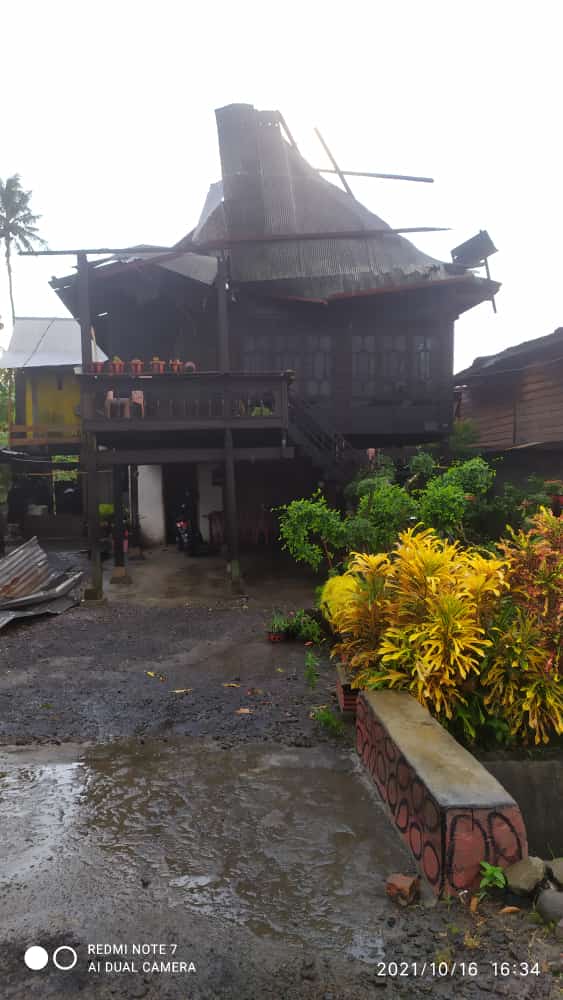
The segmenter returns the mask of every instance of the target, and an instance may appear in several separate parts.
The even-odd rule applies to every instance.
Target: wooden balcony
[[[76,424],[65,425],[61,424],[33,424],[27,425],[10,423],[8,428],[9,446],[15,450],[25,448],[63,445],[67,447],[71,445],[80,446],[81,430],[80,425]]]
[[[290,378],[289,373],[216,373],[123,375],[104,374],[84,374],[81,378],[83,389],[83,425],[85,430],[94,433],[118,433],[215,429],[225,428],[254,430],[269,428],[287,429],[288,423],[288,389]]]

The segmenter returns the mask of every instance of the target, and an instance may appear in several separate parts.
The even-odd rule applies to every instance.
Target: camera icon
[[[55,967],[61,971],[70,971],[76,965],[78,958],[77,952],[73,947],[65,945],[61,945],[54,950],[52,954],[52,962]],[[27,948],[24,954],[24,963],[31,971],[40,971],[48,965],[49,959],[49,954],[44,947],[38,945],[34,945]]]

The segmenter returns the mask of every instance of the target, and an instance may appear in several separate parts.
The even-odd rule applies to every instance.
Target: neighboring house
[[[14,371],[15,401],[8,428],[9,448],[16,452],[12,464],[12,484],[8,499],[9,518],[19,525],[25,537],[35,534],[44,537],[79,536],[83,529],[79,480],[68,482],[59,481],[52,475],[51,460],[53,456],[79,455],[81,434],[79,381],[76,372],[80,370],[81,358],[80,327],[73,318],[33,317],[17,317],[9,346],[0,357],[0,367]],[[22,453],[29,455],[31,463],[22,462]]]
[[[46,454],[59,453],[80,453],[80,390],[76,370],[81,364],[80,326],[73,318],[33,317],[17,317],[9,346],[0,357],[0,367],[14,370],[15,388],[15,412],[9,426],[9,445],[16,449],[22,447]]]
[[[87,319],[76,273],[52,280],[51,285],[74,316],[95,328],[96,341],[108,354],[125,360],[127,374],[83,375],[84,427],[93,443],[92,465],[140,466],[138,507],[146,509],[144,526],[154,542],[172,538],[174,511],[186,487],[199,497],[199,522],[204,536],[219,525],[230,451],[234,447],[239,534],[250,541],[273,538],[270,507],[310,492],[321,479],[326,485],[351,473],[368,448],[413,444],[445,437],[452,426],[453,325],[459,314],[492,297],[499,285],[457,265],[430,258],[347,193],[327,181],[301,157],[279,114],[236,104],[216,111],[223,181],[211,187],[197,227],[170,252],[142,248],[88,265]],[[193,362],[195,374],[146,375],[152,356]],[[144,376],[130,372],[129,363],[139,357],[145,364]]]
[[[456,417],[473,421],[479,433],[478,449],[491,454],[502,454],[504,461],[498,466],[500,478],[524,479],[533,474],[549,479],[563,479],[563,327],[551,334],[522,343],[490,356],[476,358],[472,365],[455,376],[456,392]]]

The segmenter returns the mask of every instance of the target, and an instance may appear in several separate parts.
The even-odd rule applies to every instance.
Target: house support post
[[[116,465],[113,469],[113,499],[114,511],[113,534],[114,566],[110,582],[112,584],[131,584],[131,578],[128,573],[125,564],[124,541],[123,496],[122,466]]]
[[[141,547],[140,533],[139,510],[138,477],[138,466],[135,464],[129,466],[129,484],[130,514],[129,535],[128,554],[129,558],[143,558]]]
[[[235,465],[232,432],[231,428],[227,427],[224,434],[225,476],[224,498],[228,569],[233,589],[237,592],[242,592],[242,581],[239,556],[238,520],[236,494]],[[221,253],[218,259],[217,284],[219,365],[221,372],[229,373],[230,369],[229,321],[228,310],[228,269],[225,254]],[[226,413],[230,415],[230,402],[226,379],[225,382]]]
[[[86,474],[86,490],[87,500],[86,507],[88,531],[88,546],[91,560],[90,571],[91,580],[90,587],[85,589],[84,600],[99,602],[103,600],[103,577],[101,555],[99,513],[99,492],[97,479],[96,456],[97,443],[95,435],[82,432],[81,451],[81,465]],[[78,293],[78,303],[81,335],[82,373],[88,372],[92,359],[91,316],[90,305],[88,260],[85,253],[78,253],[77,257]],[[80,379],[80,413],[83,420],[84,408],[84,400],[83,381]]]
[[[242,584],[239,556],[238,518],[237,511],[236,494],[235,463],[231,428],[226,428],[224,442],[225,452],[225,488],[224,492],[226,512],[227,546],[228,567],[234,591],[242,592]]]
[[[87,497],[88,544],[90,555],[90,587],[85,590],[84,597],[85,601],[99,602],[103,600],[103,575],[100,539],[99,504],[99,494],[96,464],[96,437],[87,433],[84,437],[83,456],[83,463],[86,471]]]

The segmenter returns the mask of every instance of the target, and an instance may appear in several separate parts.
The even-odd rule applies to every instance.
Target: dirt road
[[[302,645],[266,643],[263,630],[270,609],[255,599],[149,606],[128,601],[99,608],[79,608],[60,617],[10,627],[0,637],[0,794],[1,818],[0,951],[1,995],[9,1000],[143,997],[168,1000],[366,1000],[375,996],[483,997],[493,995],[544,998],[559,996],[557,982],[542,963],[540,975],[515,976],[512,968],[518,961],[552,961],[558,949],[523,912],[505,918],[486,903],[477,919],[459,902],[399,910],[383,893],[387,874],[413,868],[355,758],[351,729],[338,739],[327,737],[309,717],[312,706],[333,703],[334,676],[325,657],[318,686],[312,693],[304,682]],[[50,962],[42,971],[27,970],[22,955],[30,944],[45,947]],[[69,972],[53,967],[53,951],[64,945],[76,949],[77,963]],[[509,976],[493,975],[494,961],[511,963]],[[61,965],[73,960],[69,950],[58,953]]]

